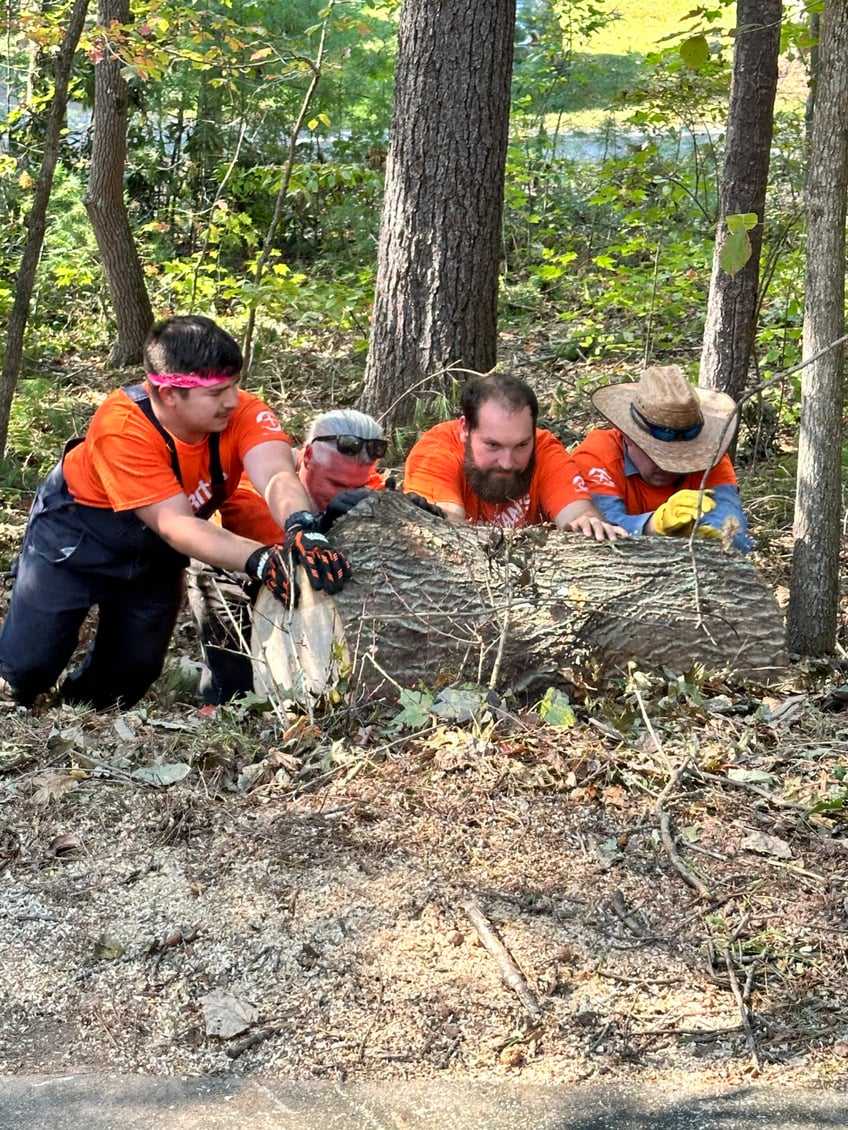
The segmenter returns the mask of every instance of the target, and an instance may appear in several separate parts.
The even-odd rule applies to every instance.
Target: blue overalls
[[[72,497],[63,475],[63,459],[40,485],[29,516],[22,547],[14,568],[15,582],[7,616],[0,632],[0,674],[8,681],[17,700],[27,706],[56,683],[78,645],[80,629],[91,607],[98,606],[98,626],[80,667],[65,678],[60,691],[67,702],[89,704],[99,711],[114,706],[131,707],[143,696],[161,672],[182,599],[183,572],[189,561],[151,530],[132,511],[120,512],[80,504]],[[207,519],[220,506],[225,490],[216,434],[209,438],[213,497],[196,516]],[[181,481],[174,441],[154,417],[143,386],[131,386],[126,391],[167,440],[177,478]],[[63,456],[81,439],[68,443]]]

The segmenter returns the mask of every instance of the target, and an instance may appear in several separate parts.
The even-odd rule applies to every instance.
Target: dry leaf
[[[792,852],[789,844],[779,838],[755,831],[744,837],[740,845],[742,849],[756,852],[762,854],[772,855],[784,859],[792,859]]]
[[[71,774],[65,773],[50,772],[42,775],[36,779],[37,788],[32,798],[35,804],[46,804],[63,796],[68,790],[76,787],[79,783]]]
[[[246,1031],[257,1019],[258,1011],[253,1005],[223,990],[216,990],[200,999],[205,1019],[206,1031],[207,1036],[215,1036],[225,1039],[234,1037]]]

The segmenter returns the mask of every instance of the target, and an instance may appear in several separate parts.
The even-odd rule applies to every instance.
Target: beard
[[[463,470],[469,485],[474,493],[485,502],[498,504],[519,499],[525,496],[528,492],[535,468],[535,448],[525,469],[519,472],[506,472],[495,470],[483,471],[474,461],[470,443],[470,437],[466,437]]]

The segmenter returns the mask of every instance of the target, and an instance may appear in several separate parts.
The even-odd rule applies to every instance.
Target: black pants
[[[205,703],[219,705],[253,690],[253,674],[250,650],[251,617],[253,604],[261,584],[248,578],[245,574],[225,571],[192,559],[187,576],[188,602],[198,629],[204,665],[200,681],[200,691]]]
[[[38,490],[15,569],[15,582],[7,615],[0,632],[0,671],[20,703],[28,705],[57,682],[78,644],[79,631],[91,607],[98,607],[98,627],[81,667],[67,678],[60,689],[66,700],[102,709],[134,706],[160,674],[182,598],[184,558],[172,551],[133,515],[97,510],[77,504],[67,490],[60,464]]]

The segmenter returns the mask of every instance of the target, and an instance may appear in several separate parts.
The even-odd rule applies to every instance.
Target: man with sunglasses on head
[[[460,392],[461,418],[436,425],[420,437],[405,461],[404,490],[414,491],[439,507],[452,522],[513,528],[552,522],[558,527],[601,541],[628,536],[623,529],[607,520],[594,504],[573,460],[554,434],[537,427],[538,401],[531,387],[512,374],[495,372],[470,378]]]
[[[371,490],[380,490],[386,487],[386,475],[376,469],[389,448],[378,421],[355,409],[340,409],[321,414],[311,423],[302,446],[296,453],[297,475],[306,495],[318,529],[324,535],[334,521],[353,507]],[[206,707],[220,705],[253,689],[253,673],[250,655],[251,609],[260,586],[246,575],[214,569],[195,561],[189,573],[188,599],[200,636],[203,658],[200,691]],[[257,542],[276,544],[286,537],[262,496],[245,475],[221,508],[220,523],[230,532]]]
[[[627,530],[632,535],[695,536],[726,539],[743,553],[752,549],[731,458],[727,453],[735,433],[736,403],[726,394],[692,386],[678,365],[646,368],[638,382],[607,386],[596,391],[592,402],[614,427],[592,430],[572,453],[591,493],[593,502],[608,520]]]

